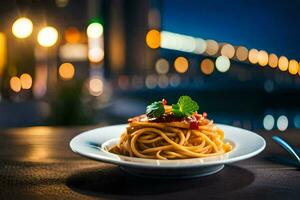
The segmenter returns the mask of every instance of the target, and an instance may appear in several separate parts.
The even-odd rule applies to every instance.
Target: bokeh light
[[[207,45],[206,41],[200,38],[196,38],[198,39],[195,39],[195,48],[194,53],[198,54],[202,54],[206,51],[207,47]]]
[[[161,39],[160,32],[158,30],[152,29],[153,30],[149,30],[146,36],[146,43],[149,47],[154,49],[159,48]]]
[[[299,69],[299,65],[297,61],[295,60],[291,60],[290,59],[289,64],[288,70],[290,74],[295,75],[297,74]]]
[[[281,56],[278,61],[278,66],[281,71],[286,71],[288,68],[289,62],[287,58],[288,57],[282,56]]]
[[[103,28],[102,24],[101,24],[97,22],[93,22],[95,23],[91,23],[87,28],[87,36],[90,38],[96,38],[94,39],[101,37],[103,33]]]
[[[70,27],[66,29],[64,35],[66,42],[71,43],[79,43],[81,39],[81,35],[79,31],[76,27]]]
[[[269,66],[273,68],[276,68],[278,64],[278,57],[273,53],[272,52],[269,56],[269,60],[268,63],[269,61]]]
[[[221,49],[221,55],[226,56],[228,58],[232,58],[234,56],[235,52],[235,51],[234,47],[230,44],[224,44],[222,48]]]
[[[21,86],[23,89],[30,89],[32,86],[32,78],[29,74],[25,73],[20,76]]]
[[[30,36],[33,30],[33,24],[31,20],[27,18],[23,17],[18,19],[13,23],[12,28],[12,32],[15,37],[20,38],[26,38]]]
[[[58,39],[58,34],[57,30],[53,27],[48,26],[40,30],[37,37],[38,42],[41,46],[45,47],[49,47],[54,46]]]
[[[207,58],[203,60],[200,65],[201,71],[204,73],[202,74],[208,75],[212,74],[214,70],[214,62],[210,59]]]
[[[206,49],[206,53],[209,55],[214,55],[218,52],[219,46],[217,42],[213,40],[206,40],[207,47]]]
[[[145,84],[148,89],[152,89],[156,87],[157,85],[157,80],[158,82],[157,77],[158,76],[152,75],[147,75],[145,80]]]
[[[156,68],[157,73],[162,74],[167,74],[169,70],[169,63],[166,59],[162,58],[161,58],[157,60],[155,66],[155,70]]]
[[[69,80],[73,78],[75,74],[75,69],[73,65],[74,64],[68,63],[64,63],[60,65],[59,70],[59,75],[61,78],[61,79],[65,80]]]
[[[99,47],[94,47],[96,48],[89,49],[88,54],[88,59],[92,62],[96,63],[102,61],[104,57],[104,51],[103,49]]]
[[[285,131],[288,127],[288,119],[285,115],[281,115],[277,120],[277,128],[281,131]]]
[[[265,51],[264,50],[260,50],[258,53],[258,57],[257,57],[259,65],[262,66],[266,66],[268,63],[268,53]]]
[[[264,83],[264,87],[265,91],[269,93],[272,92],[273,92],[274,88],[274,82],[271,80],[266,80]]]
[[[255,49],[251,49],[249,52],[248,58],[250,62],[250,63],[255,64],[257,64],[258,60],[258,50]]]
[[[245,61],[248,57],[248,49],[245,47],[241,46],[237,48],[236,52],[236,56],[239,61]]]
[[[275,120],[273,116],[271,115],[266,115],[263,120],[263,127],[267,130],[269,130],[273,129],[273,128],[275,124]]]
[[[11,78],[10,81],[10,88],[15,92],[19,92],[21,89],[22,85],[21,84],[21,80],[17,77],[15,76]]]
[[[91,95],[96,96],[100,96],[103,92],[103,86],[104,88],[103,82],[100,77],[94,77],[90,79],[89,84],[89,91]]]
[[[300,114],[297,114],[294,118],[294,125],[296,128],[300,128]]]
[[[217,70],[221,72],[225,72],[229,70],[230,66],[230,62],[229,58],[228,58],[225,56],[219,56],[216,60],[216,62],[215,60]]]
[[[169,80],[167,76],[165,75],[160,75],[158,79],[158,86],[161,88],[167,88],[169,83]]]
[[[179,86],[181,81],[181,79],[179,75],[178,74],[175,74],[171,75],[171,76],[169,80],[170,84],[170,86],[175,87]]]
[[[120,75],[118,79],[118,85],[120,89],[126,90],[129,86],[129,80],[128,76],[124,75]]]
[[[185,57],[179,56],[181,57],[177,57],[174,62],[174,66],[176,71],[179,73],[185,73],[188,69],[189,65],[188,61]]]

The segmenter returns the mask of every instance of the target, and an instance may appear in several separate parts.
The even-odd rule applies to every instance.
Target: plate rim
[[[255,156],[260,153],[264,150],[266,146],[266,142],[264,138],[256,133],[249,130],[224,124],[219,124],[218,122],[217,126],[226,126],[232,128],[238,129],[249,132],[254,135],[262,142],[262,146],[256,150],[250,153],[231,158],[224,159],[206,163],[199,162],[191,163],[187,163],[179,165],[171,165],[171,163],[167,165],[154,165],[149,163],[141,162],[132,162],[124,160],[119,160],[115,159],[102,155],[95,155],[90,153],[86,153],[78,150],[78,149],[74,143],[83,136],[92,132],[106,128],[120,127],[124,126],[128,126],[128,124],[121,124],[106,126],[101,127],[92,129],[82,132],[71,139],[69,146],[73,152],[77,154],[86,158],[100,162],[108,163],[126,167],[149,168],[184,168],[205,167],[223,164],[227,164],[247,159]],[[194,159],[200,159],[198,158],[192,158],[188,159],[184,159],[184,161]],[[160,162],[164,160],[153,159]],[[135,158],[138,159],[144,160],[146,159],[140,158]],[[181,161],[179,159],[171,161]],[[100,152],[102,150],[98,147]],[[167,160],[170,161],[172,160]]]

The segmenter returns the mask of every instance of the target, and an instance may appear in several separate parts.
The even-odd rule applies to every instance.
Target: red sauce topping
[[[193,116],[187,117],[177,117],[172,113],[166,113],[161,116],[162,117],[156,118],[148,118],[147,115],[144,114],[144,115],[137,116],[133,118],[128,119],[128,122],[149,122],[162,123],[181,122],[189,123],[190,125],[190,129],[195,130],[197,130],[199,125],[200,125],[199,119],[201,118],[201,115],[197,114]]]

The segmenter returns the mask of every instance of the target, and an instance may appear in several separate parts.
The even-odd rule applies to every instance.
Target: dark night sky
[[[173,0],[164,0],[162,7],[162,30],[166,30],[179,33],[201,37],[205,39],[214,39],[219,42],[228,42],[234,45],[244,45],[248,48],[266,49],[269,53],[273,52],[279,55],[285,55],[289,58],[300,59],[300,0],[276,1],[264,0]]]

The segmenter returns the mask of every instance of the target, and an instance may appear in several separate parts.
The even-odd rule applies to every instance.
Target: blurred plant
[[[82,98],[82,92],[83,82],[75,82],[77,83],[67,84],[59,88],[57,92],[57,96],[52,99],[51,104],[51,111],[49,119],[49,124],[56,125],[61,125],[65,126],[72,125],[82,125],[89,124],[93,123],[93,107],[88,105],[84,105]]]

